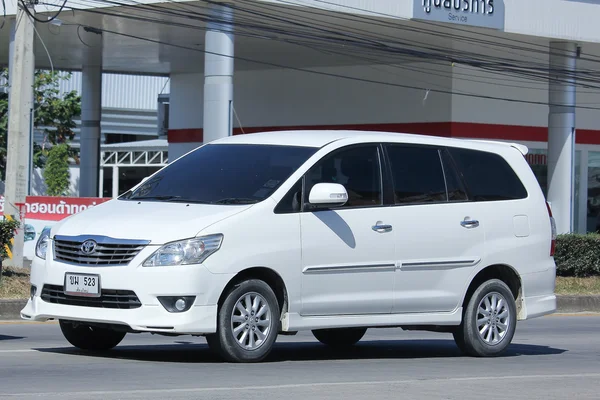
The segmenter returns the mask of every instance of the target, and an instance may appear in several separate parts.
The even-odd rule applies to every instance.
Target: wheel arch
[[[218,307],[220,308],[224,301],[229,291],[238,284],[249,279],[258,279],[263,281],[271,287],[277,299],[281,315],[282,316],[287,311],[288,305],[288,293],[284,282],[281,276],[277,272],[270,268],[261,266],[257,266],[247,268],[239,272],[233,277],[230,280],[224,288],[218,300]]]
[[[522,280],[519,274],[513,267],[506,264],[493,264],[481,269],[472,279],[464,295],[461,305],[464,309],[475,291],[482,283],[491,279],[498,279],[504,282],[509,288],[514,297],[517,309],[517,316],[520,317],[523,311],[523,289]]]

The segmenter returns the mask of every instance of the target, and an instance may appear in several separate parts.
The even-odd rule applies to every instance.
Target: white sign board
[[[505,15],[504,0],[413,0],[413,19],[420,20],[486,28],[504,30],[504,21]]]

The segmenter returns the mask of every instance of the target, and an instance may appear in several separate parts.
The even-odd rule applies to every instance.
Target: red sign
[[[27,196],[24,212],[25,212],[25,219],[31,219],[53,221],[59,221],[69,216],[85,210],[89,208],[107,201],[111,200],[111,198],[90,198],[68,197],[32,196]],[[0,216],[4,211],[4,197],[0,195]]]

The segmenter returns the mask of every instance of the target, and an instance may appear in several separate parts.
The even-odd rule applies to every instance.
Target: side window
[[[373,145],[348,148],[326,156],[307,172],[305,184],[306,190],[304,194],[305,201],[308,201],[308,196],[313,186],[318,183],[338,183],[344,185],[349,195],[348,201],[343,208],[356,207],[376,206],[382,204],[382,182],[378,146]]]
[[[523,199],[527,197],[527,191],[514,171],[506,161],[499,155],[492,153],[467,149],[451,148],[449,151],[456,164],[463,176],[471,199],[475,201],[493,201]]]
[[[387,151],[391,166],[394,189],[395,204],[412,204],[446,202],[447,196],[445,180],[439,151],[435,147],[400,145],[388,145]]]
[[[451,202],[467,201],[468,199],[467,193],[463,183],[457,171],[453,161],[449,154],[446,150],[442,150],[441,153],[448,194],[448,201]]]

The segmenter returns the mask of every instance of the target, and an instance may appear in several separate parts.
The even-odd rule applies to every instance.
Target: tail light
[[[546,202],[547,209],[549,216],[551,224],[551,234],[552,236],[551,241],[551,245],[550,256],[554,256],[555,253],[556,241],[557,232],[555,220],[553,217],[551,208],[550,203]]]

